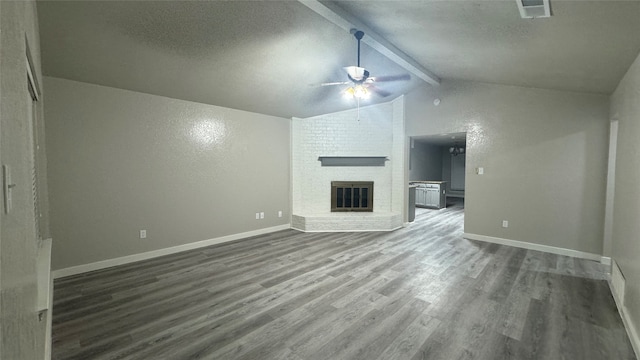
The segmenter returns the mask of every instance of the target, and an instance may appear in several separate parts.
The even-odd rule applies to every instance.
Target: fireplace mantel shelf
[[[386,156],[321,156],[317,159],[321,162],[321,166],[385,166],[385,162],[389,160]]]

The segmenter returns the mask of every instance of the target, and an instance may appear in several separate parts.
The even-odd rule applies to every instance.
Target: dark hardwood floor
[[[636,359],[607,285],[601,263],[462,239],[463,208],[458,203],[441,210],[419,210],[414,224],[391,233],[305,233],[289,230],[62,279],[55,281],[53,317],[53,359],[448,359]]]

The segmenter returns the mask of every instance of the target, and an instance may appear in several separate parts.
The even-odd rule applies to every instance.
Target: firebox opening
[[[331,181],[331,212],[343,212],[350,211],[373,212],[373,182],[365,181]]]

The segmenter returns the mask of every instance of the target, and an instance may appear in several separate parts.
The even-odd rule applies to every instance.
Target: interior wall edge
[[[163,256],[182,252],[233,241],[264,234],[290,229],[290,224],[280,225],[256,230],[214,238],[156,250],[110,259],[59,269],[53,271],[53,278],[57,279],[108,268]]]
[[[464,232],[463,238],[468,239],[516,247],[531,250],[533,250],[560,255],[597,261],[603,263],[606,261],[602,255],[565,248],[556,247],[552,246],[514,240],[470,233]]]

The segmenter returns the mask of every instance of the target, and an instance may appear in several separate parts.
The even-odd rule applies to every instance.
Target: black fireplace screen
[[[355,181],[351,182],[343,181],[331,181],[331,212],[350,211],[354,211],[373,212],[373,182],[361,181]]]

